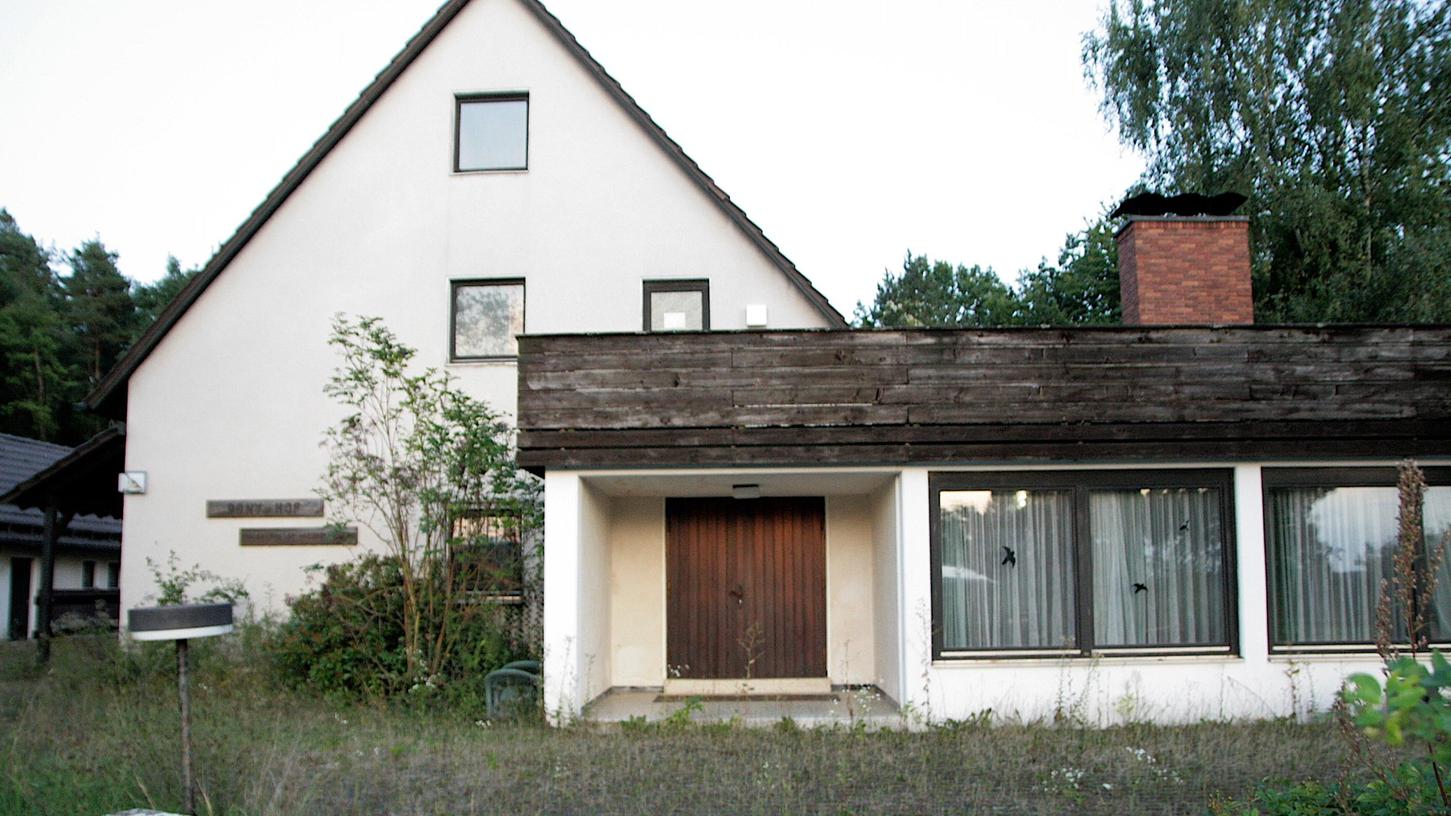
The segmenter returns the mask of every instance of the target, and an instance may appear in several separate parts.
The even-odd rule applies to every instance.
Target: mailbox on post
[[[192,775],[190,721],[190,706],[188,684],[188,639],[231,633],[234,629],[233,606],[228,603],[135,608],[128,611],[128,628],[132,638],[142,641],[174,640],[176,644],[182,751],[182,778],[184,797],[184,813],[195,814],[195,795]]]

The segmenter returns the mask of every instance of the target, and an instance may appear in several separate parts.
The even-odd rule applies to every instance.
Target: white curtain
[[[1090,491],[1090,528],[1094,607],[1094,641],[1097,646],[1176,646],[1226,643],[1223,532],[1220,491],[1213,488],[1126,489]]]
[[[1367,643],[1375,641],[1375,619],[1381,581],[1390,578],[1398,524],[1398,496],[1395,487],[1350,487],[1328,488],[1287,487],[1270,489],[1271,518],[1269,544],[1274,642],[1281,643]],[[1431,487],[1426,494],[1424,517],[1428,543],[1439,540],[1451,527],[1451,487]],[[1451,632],[1451,565],[1442,563],[1432,618],[1432,637],[1446,638]],[[1396,626],[1396,636],[1404,637],[1404,626]]]
[[[1065,490],[1017,491],[945,491],[941,494],[940,521],[943,641],[946,649],[1039,648],[1070,648],[1074,647],[1073,528],[1072,492]]]

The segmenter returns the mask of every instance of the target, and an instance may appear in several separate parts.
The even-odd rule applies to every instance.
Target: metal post
[[[195,795],[192,776],[192,762],[189,695],[187,666],[188,662],[188,640],[179,638],[176,643],[181,730],[183,803],[183,814],[195,814]]]

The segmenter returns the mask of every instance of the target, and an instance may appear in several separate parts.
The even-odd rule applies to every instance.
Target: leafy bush
[[[1414,814],[1446,813],[1441,807],[1435,781],[1421,776],[1411,766],[1402,766],[1389,777],[1365,783],[1324,783],[1312,780],[1290,785],[1264,783],[1244,802],[1217,803],[1210,808],[1215,816],[1312,816],[1348,814],[1360,814],[1364,816],[1410,816]]]
[[[1407,760],[1398,765],[1384,782],[1394,789],[1404,789],[1404,800],[1417,802],[1425,813],[1433,806],[1451,813],[1451,800],[1445,788],[1445,769],[1451,766],[1451,700],[1446,696],[1451,684],[1451,665],[1439,651],[1430,654],[1430,668],[1406,655],[1388,663],[1384,685],[1373,675],[1361,673],[1350,676],[1342,695],[1354,723],[1370,737],[1397,748],[1408,745],[1424,749],[1426,757]]]
[[[504,663],[525,656],[513,608],[496,604],[485,598],[461,597],[453,609],[436,609],[433,614],[453,614],[456,643],[437,675],[410,674],[404,635],[405,626],[403,580],[397,560],[372,553],[349,562],[326,567],[319,588],[291,600],[291,618],[279,627],[274,646],[278,668],[288,682],[326,695],[347,698],[410,696],[442,699],[471,706],[482,705],[484,675]],[[428,580],[450,580],[450,576],[442,575]]]
[[[232,578],[225,578],[195,565],[187,569],[180,568],[177,554],[171,550],[164,565],[157,563],[147,556],[145,560],[157,589],[156,595],[147,597],[161,607],[194,603],[230,603],[234,605],[242,604],[249,600],[249,594],[242,581]]]

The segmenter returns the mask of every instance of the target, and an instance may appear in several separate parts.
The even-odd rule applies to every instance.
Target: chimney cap
[[[1164,196],[1157,193],[1147,192],[1127,198],[1111,213],[1109,217],[1136,216],[1229,216],[1247,201],[1247,196],[1236,192],[1224,192],[1213,195],[1187,193],[1171,196]]]

